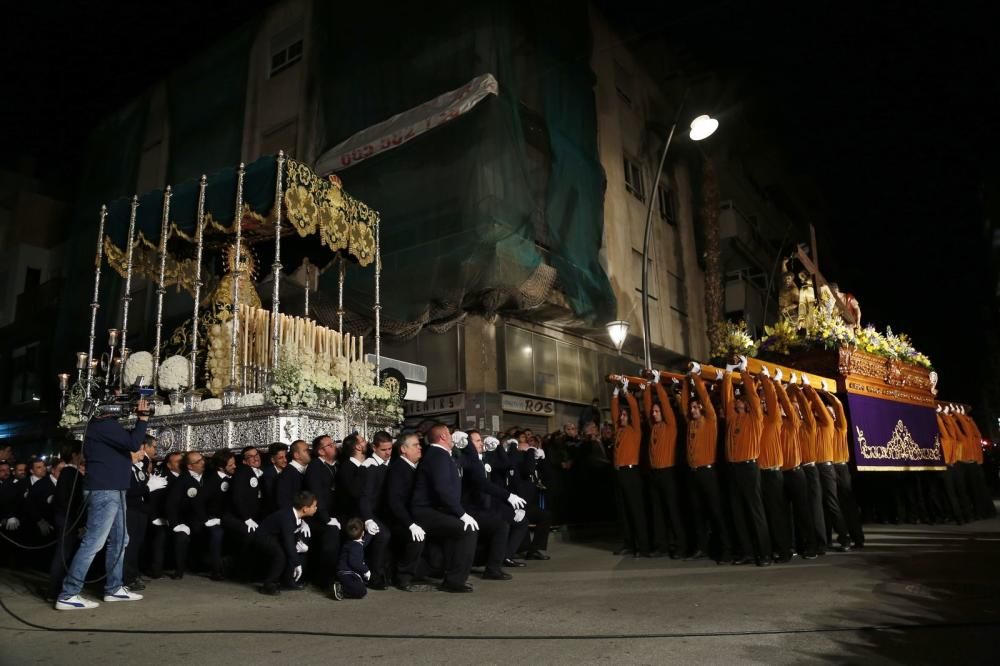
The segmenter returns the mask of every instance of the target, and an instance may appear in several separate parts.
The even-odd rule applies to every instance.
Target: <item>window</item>
[[[645,197],[641,166],[638,161],[632,159],[626,155],[623,159],[624,163],[625,181],[626,190],[634,196],[640,201],[644,201]]]
[[[273,35],[271,40],[270,57],[270,72],[268,76],[272,77],[301,60],[303,55],[303,26],[301,22]]]
[[[658,206],[660,217],[672,226],[677,226],[677,205],[676,194],[673,188],[668,185],[661,184],[658,189],[657,197],[658,199]]]
[[[671,301],[671,309],[682,315],[686,315],[688,308],[686,287],[684,281],[680,276],[668,271],[668,278]]]
[[[633,108],[634,104],[633,82],[633,78],[630,72],[620,63],[615,61],[615,85],[618,96],[627,107]]]

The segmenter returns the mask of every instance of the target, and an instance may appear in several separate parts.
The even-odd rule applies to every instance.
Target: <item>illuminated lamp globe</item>
[[[718,120],[713,118],[708,115],[701,115],[693,119],[690,125],[690,138],[695,141],[700,141],[712,135],[717,129],[719,125]]]
[[[623,345],[627,337],[630,326],[629,322],[624,320],[617,320],[611,322],[606,325],[606,329],[611,340],[617,351],[621,351]]]

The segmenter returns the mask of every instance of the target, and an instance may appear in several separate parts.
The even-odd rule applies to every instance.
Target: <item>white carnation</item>
[[[139,351],[129,355],[125,363],[123,374],[124,384],[132,386],[139,377],[144,377],[144,385],[151,385],[153,374],[153,358],[150,352],[144,351]]]
[[[159,367],[158,379],[159,387],[164,390],[169,391],[174,391],[187,386],[189,374],[189,362],[185,357],[178,355],[174,355],[165,360]]]

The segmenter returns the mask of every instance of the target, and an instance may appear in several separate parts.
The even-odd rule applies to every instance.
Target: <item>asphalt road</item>
[[[556,537],[550,549],[553,559],[513,571],[514,580],[503,583],[473,579],[475,594],[452,595],[436,592],[373,591],[365,600],[334,602],[317,591],[287,592],[276,598],[264,597],[247,586],[190,576],[181,581],[152,581],[140,602],[102,605],[97,611],[55,612],[31,591],[42,579],[23,572],[0,571],[0,664],[56,663],[255,664],[329,664],[346,660],[409,664],[426,663],[796,663],[1000,663],[1000,519],[963,526],[868,526],[866,550],[763,568],[613,557],[605,545],[566,543]]]

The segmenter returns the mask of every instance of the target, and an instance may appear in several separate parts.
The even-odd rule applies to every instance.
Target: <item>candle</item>
[[[116,328],[112,328],[108,330],[108,347],[115,347],[117,344],[120,331]]]
[[[69,385],[69,381],[70,375],[67,373],[59,373],[58,375],[59,387],[62,392],[68,390]]]
[[[81,370],[85,369],[87,366],[88,354],[84,352],[77,352],[76,357],[77,355],[76,369]]]

